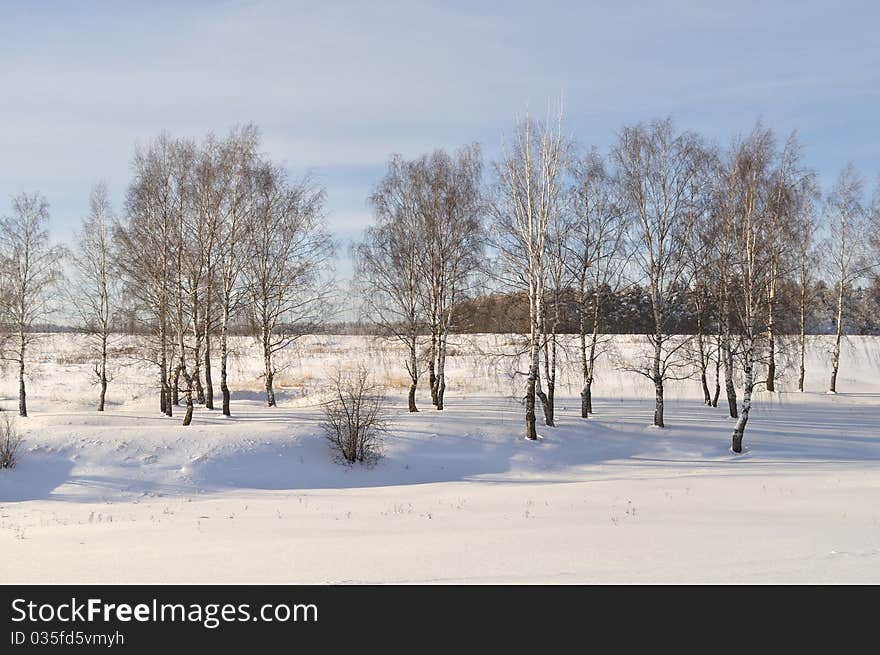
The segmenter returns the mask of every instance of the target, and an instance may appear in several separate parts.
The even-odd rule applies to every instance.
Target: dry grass
[[[381,385],[387,388],[403,389],[407,389],[411,386],[411,381],[408,375],[402,373],[400,374],[388,372],[375,376],[376,382]]]

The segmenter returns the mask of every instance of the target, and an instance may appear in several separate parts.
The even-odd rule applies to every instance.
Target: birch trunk
[[[191,377],[193,378],[197,403],[203,405],[205,404],[205,397],[204,388],[201,379],[201,357],[197,355],[194,360],[193,372]]]
[[[415,397],[416,397],[417,384],[414,382],[411,383],[408,395],[408,412],[414,413],[419,411],[416,405]]]
[[[270,338],[270,334],[268,330],[264,325],[262,329],[262,338],[264,365],[266,400],[268,407],[276,407],[276,402],[274,388],[274,371],[271,358]]]
[[[211,362],[211,341],[206,318],[205,335],[204,364],[205,388],[204,404],[206,408],[210,410],[214,409],[213,399],[214,395]]]
[[[25,382],[25,371],[26,369],[25,360],[27,341],[23,326],[21,326],[19,332],[19,415],[23,417],[27,417],[26,387]]]
[[[581,404],[581,418],[588,418],[592,411],[591,400],[591,384],[592,382],[587,365],[586,346],[585,337],[581,333],[581,352],[583,379],[583,384],[580,392]]]
[[[201,332],[194,314],[192,324],[193,332],[195,336],[193,346],[193,370],[191,376],[194,386],[196,397],[196,402],[203,405],[205,402],[204,388],[201,382],[201,363],[202,359],[201,340]]]
[[[435,387],[436,385],[435,395],[434,393],[436,410],[444,410],[445,378],[445,369],[446,355],[448,340],[448,324],[440,334],[438,344],[438,354]]]
[[[581,414],[582,418],[588,418],[593,413],[592,404],[592,396],[591,394],[592,380],[588,379],[584,385],[580,393],[581,399]]]
[[[579,346],[583,383],[580,394],[581,402],[581,418],[588,418],[590,412],[588,403],[589,393],[589,371],[587,363],[586,322],[586,313],[584,309],[586,302],[584,295],[583,288],[581,288],[579,302],[581,309],[581,316],[579,328]]]
[[[170,374],[168,365],[167,350],[167,334],[164,322],[160,322],[159,336],[160,344],[160,397],[161,411],[168,416],[172,416],[172,399],[171,390],[168,382]]]
[[[593,331],[591,337],[588,362],[589,362],[589,374],[588,381],[590,388],[593,381],[596,361],[596,352],[599,336],[599,319],[598,298],[597,298],[593,324]],[[591,404],[589,404],[588,409],[590,413],[593,413],[593,409]]]
[[[193,377],[187,372],[185,363],[182,358],[178,366],[178,377],[182,375],[186,383],[185,394],[185,412],[182,424],[184,426],[188,426],[192,423],[193,409]]]
[[[754,385],[753,362],[753,351],[754,345],[750,339],[747,348],[743,364],[744,382],[742,406],[733,432],[731,450],[735,453],[741,453],[744,432],[748,421]]]
[[[101,335],[101,357],[99,373],[100,387],[100,391],[98,407],[98,411],[103,412],[105,408],[105,404],[106,392],[108,384],[107,375],[107,332],[105,328]]]
[[[531,304],[532,308],[531,327],[530,362],[525,401],[526,439],[536,441],[538,437],[536,427],[535,403],[536,389],[540,373],[540,327],[538,321],[538,317],[542,311],[539,292],[532,283],[530,291],[532,297]]]
[[[737,399],[735,386],[733,378],[733,353],[730,347],[729,336],[726,336],[722,343],[723,352],[724,368],[725,386],[728,403],[729,414],[731,418],[738,418]]]
[[[715,373],[714,377],[715,381],[715,387],[711,404],[712,408],[717,407],[720,394],[721,384],[720,385],[721,371],[721,337],[719,333],[716,345],[715,358]]]
[[[432,405],[437,406],[437,386],[436,364],[438,337],[436,327],[432,325],[429,358],[429,383],[432,401]]]
[[[805,335],[806,315],[806,285],[802,285],[800,308],[799,337],[799,368],[798,389],[799,393],[804,391],[805,370],[805,349],[806,339]]]
[[[600,292],[597,285],[593,295],[594,299],[593,305],[592,330],[588,351],[585,345],[583,335],[583,324],[581,341],[582,351],[582,364],[584,383],[581,392],[581,418],[588,418],[593,413],[591,388],[594,380],[594,376],[596,357],[596,351],[599,333]]]
[[[409,354],[410,360],[408,366],[411,382],[408,395],[408,409],[411,414],[419,411],[416,404],[416,395],[418,380],[418,355],[417,336],[414,332],[410,337],[409,348]]]
[[[829,391],[832,393],[836,393],[837,380],[839,368],[842,333],[843,329],[843,304],[844,286],[842,281],[839,286],[837,302],[836,329],[832,365],[832,370]]]
[[[540,382],[540,376],[537,377],[535,391],[541,403],[545,419],[545,424],[549,427],[553,427],[553,408],[548,393],[544,392]]]
[[[231,416],[230,399],[230,391],[228,385],[228,327],[230,316],[230,309],[228,299],[224,299],[224,303],[220,337],[220,380],[222,399],[222,412],[224,416]]]
[[[175,368],[173,382],[171,386],[172,398],[172,405],[179,406],[180,375],[180,371],[179,367]]]
[[[547,381],[547,391],[544,392],[538,379],[536,386],[536,392],[541,402],[545,420],[545,424],[549,427],[555,427],[555,409],[554,402],[555,380],[555,343],[551,335],[546,335],[543,346],[545,377]]]
[[[655,334],[655,342],[654,355],[652,367],[652,378],[655,388],[655,409],[653,425],[659,428],[665,427],[664,420],[664,391],[663,380],[660,369],[662,353],[662,334]]]
[[[711,406],[712,398],[708,386],[707,372],[709,362],[704,339],[703,328],[702,311],[697,311],[697,341],[700,372],[700,380],[704,398],[704,405]]]
[[[655,387],[655,402],[654,425],[659,428],[665,427],[664,422],[664,389],[662,381],[658,379],[654,381]]]
[[[775,356],[775,333],[774,314],[776,279],[776,271],[775,266],[771,266],[768,295],[768,323],[767,327],[768,349],[768,364],[766,384],[767,391],[771,392],[775,392],[776,365]]]
[[[539,373],[539,351],[535,342],[531,349],[531,361],[527,383],[525,403],[526,438],[530,440],[537,440],[535,405],[536,385]]]

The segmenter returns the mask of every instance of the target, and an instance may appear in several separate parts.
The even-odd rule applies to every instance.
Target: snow
[[[150,367],[125,359],[110,387],[108,412],[95,413],[83,335],[51,335],[38,343],[29,391],[30,417],[18,421],[26,440],[18,469],[0,472],[0,576],[6,582],[251,582],[255,583],[402,582],[880,582],[880,338],[851,338],[843,350],[837,395],[826,395],[832,338],[811,338],[806,393],[791,391],[797,371],[789,371],[779,393],[756,392],[742,456],[729,452],[732,423],[722,408],[703,408],[696,381],[671,383],[666,395],[666,429],[648,427],[653,407],[651,384],[634,374],[616,371],[609,362],[637,355],[638,337],[618,337],[600,368],[594,390],[595,417],[580,420],[576,369],[569,365],[557,391],[559,428],[540,426],[541,441],[524,441],[520,382],[511,376],[515,363],[492,355],[515,345],[513,336],[456,337],[450,362],[446,410],[436,413],[422,389],[419,414],[407,414],[400,352],[365,337],[322,336],[305,338],[288,351],[276,408],[262,407],[258,357],[251,341],[238,339],[233,369],[233,418],[198,408],[190,428],[158,414]],[[373,467],[343,465],[334,460],[317,426],[323,380],[334,364],[367,361],[390,391],[393,425],[383,458]],[[16,379],[8,370],[0,382],[0,407],[15,409]]]

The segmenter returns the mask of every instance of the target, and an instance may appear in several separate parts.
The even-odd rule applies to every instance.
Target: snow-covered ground
[[[436,413],[422,391],[419,415],[406,413],[401,352],[365,337],[308,337],[286,352],[277,408],[262,407],[260,363],[251,340],[238,339],[233,367],[233,418],[197,408],[192,427],[158,414],[152,369],[134,359],[122,358],[110,387],[108,412],[95,413],[84,336],[54,335],[35,346],[29,401],[31,416],[18,422],[26,440],[18,469],[0,472],[0,578],[5,582],[765,582],[880,582],[880,338],[853,338],[845,345],[837,395],[826,395],[830,339],[811,339],[806,394],[792,391],[792,370],[777,394],[760,393],[746,435],[747,454],[735,457],[728,449],[732,423],[723,409],[702,407],[698,385],[690,380],[669,385],[666,430],[649,428],[653,402],[647,381],[614,368],[614,363],[635,356],[637,337],[616,337],[595,384],[595,418],[579,419],[576,367],[568,365],[558,390],[558,428],[543,428],[537,444],[522,440],[522,381],[513,377],[514,363],[497,354],[515,349],[515,338],[500,336],[458,337],[452,347],[446,410]],[[390,386],[393,425],[383,458],[372,468],[335,463],[317,424],[324,379],[339,364],[368,363],[380,381]],[[0,379],[0,406],[14,411],[16,384],[12,370]]]

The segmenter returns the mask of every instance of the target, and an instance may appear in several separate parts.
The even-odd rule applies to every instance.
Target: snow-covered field
[[[732,422],[721,408],[703,408],[695,381],[669,385],[666,430],[648,428],[654,403],[647,381],[615,369],[612,363],[633,355],[637,338],[619,337],[603,363],[594,389],[596,417],[580,420],[575,366],[567,367],[559,391],[559,428],[543,428],[537,444],[522,440],[521,379],[512,378],[512,361],[495,355],[513,347],[513,338],[489,336],[456,338],[450,360],[446,411],[436,413],[422,390],[419,415],[406,413],[401,353],[365,337],[309,337],[286,352],[277,409],[263,408],[257,354],[250,340],[238,339],[232,368],[233,418],[198,408],[190,428],[158,414],[152,368],[124,358],[110,387],[108,412],[95,413],[84,336],[54,335],[36,345],[28,396],[31,416],[18,422],[26,440],[18,469],[0,472],[0,578],[5,582],[771,582],[880,582],[880,338],[853,338],[845,345],[837,396],[826,395],[830,340],[816,336],[810,343],[806,394],[792,391],[792,370],[777,394],[760,393],[746,435],[747,454],[735,456],[728,451]],[[317,425],[323,382],[336,363],[367,362],[380,381],[389,386],[394,425],[382,459],[373,467],[336,464]],[[0,377],[0,406],[15,410],[17,382],[9,369]]]

